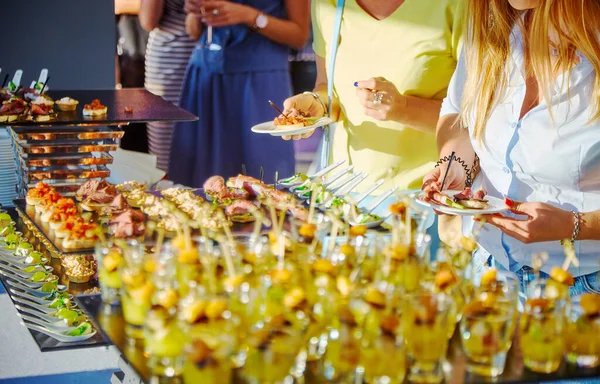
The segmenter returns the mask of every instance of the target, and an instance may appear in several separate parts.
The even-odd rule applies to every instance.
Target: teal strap
[[[328,82],[327,86],[328,96],[328,113],[331,117],[334,82],[335,63],[339,46],[340,35],[343,12],[345,4],[345,0],[337,0],[335,24],[334,23],[333,38],[331,42],[331,49],[327,66],[327,70]],[[320,168],[326,168],[329,164],[329,157],[331,149],[331,143],[333,139],[333,127],[329,126],[324,129],[322,146],[321,151]]]

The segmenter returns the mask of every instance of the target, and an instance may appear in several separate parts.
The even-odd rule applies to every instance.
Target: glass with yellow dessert
[[[144,244],[132,239],[123,245],[123,250],[124,262],[120,269],[120,275],[122,284],[121,289],[121,300],[124,318],[126,323],[125,327],[125,331],[130,341],[140,340],[143,339],[143,326],[146,315],[151,306],[151,300],[154,289],[148,277],[148,272],[152,272],[153,266],[153,262],[145,256]]]
[[[600,366],[600,294],[596,293],[586,293],[573,299],[568,316],[568,322],[566,336],[566,353],[568,361],[581,367],[592,368]]]
[[[532,371],[540,373],[552,373],[558,369],[563,359],[565,351],[566,305],[565,301],[552,295],[553,289],[548,290],[547,280],[535,279],[526,289],[526,299],[519,323],[519,340],[525,366]]]
[[[247,352],[245,364],[242,370],[243,377],[252,383],[274,383],[283,381],[288,376],[297,356],[303,345],[307,322],[305,308],[307,304],[306,293],[300,280],[300,276],[291,264],[286,263],[277,265],[266,274],[262,282],[263,286],[258,288],[261,292],[252,305],[252,311],[246,321],[249,326],[245,347]]]
[[[409,363],[408,379],[413,382],[435,383],[440,382],[444,379],[442,367],[447,352],[449,323],[453,321],[450,317],[452,298],[442,293],[437,294],[426,291],[420,291],[405,296],[403,300],[402,323],[402,334]]]
[[[98,267],[98,275],[102,301],[107,304],[115,305],[120,303],[120,298],[121,280],[119,272],[119,268],[124,262],[121,250],[111,244],[105,246],[99,243],[95,249],[95,255]]]
[[[190,287],[188,295],[180,300],[179,318],[181,326],[186,335],[185,346],[184,350],[187,363],[184,368],[183,378],[185,382],[196,383],[215,383],[220,382],[227,383],[231,381],[234,366],[232,358],[237,350],[240,338],[240,320],[231,309],[230,301],[227,295],[211,293],[202,286]]]
[[[493,267],[481,273],[480,280],[475,282],[474,293],[465,306],[460,324],[460,329],[463,346],[467,359],[467,371],[483,376],[494,377],[501,375],[504,370],[507,353],[512,344],[517,316],[517,306],[519,287],[518,278],[514,274],[507,272],[499,272]]]
[[[150,279],[153,289],[151,300],[151,306],[146,315],[144,326],[145,352],[148,357],[148,366],[153,376],[162,377],[173,377],[181,374],[183,366],[183,347],[186,338],[178,323],[177,310],[179,298],[176,286],[176,259],[170,248],[166,245],[163,249],[151,256],[154,260],[153,269],[150,275]]]

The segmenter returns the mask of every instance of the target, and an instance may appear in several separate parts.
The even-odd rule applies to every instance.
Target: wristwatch
[[[264,13],[260,12],[257,17],[255,21],[255,23],[253,27],[254,30],[263,29],[268,25],[268,19],[266,15]]]

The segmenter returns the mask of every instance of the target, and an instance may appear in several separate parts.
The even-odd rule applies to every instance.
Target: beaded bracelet
[[[466,176],[465,187],[471,187],[473,183],[474,178],[479,171],[479,159],[477,155],[475,156],[473,164],[470,168],[466,162],[459,157],[454,156],[453,162],[459,163],[464,169]],[[452,155],[448,156],[444,156],[438,160],[435,166],[437,168],[442,164],[450,161]]]

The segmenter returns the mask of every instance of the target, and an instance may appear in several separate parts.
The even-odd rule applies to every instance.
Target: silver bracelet
[[[579,236],[580,230],[581,218],[581,214],[574,210],[572,212],[574,219],[574,228],[570,242],[573,243],[576,241]]]
[[[315,99],[319,101],[324,110],[324,116],[328,116],[328,109],[327,109],[325,104],[317,93],[308,91],[306,91],[302,93],[305,94],[312,95]]]

